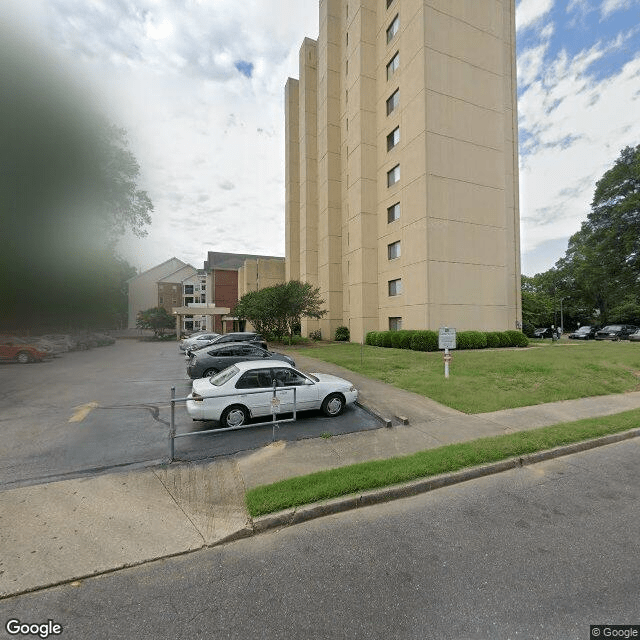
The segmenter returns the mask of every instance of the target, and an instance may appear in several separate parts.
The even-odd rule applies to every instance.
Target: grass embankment
[[[500,436],[489,437],[427,450],[408,456],[362,463],[288,479],[272,484],[258,487],[247,492],[246,503],[252,517],[263,515],[302,505],[396,484],[520,456],[635,428],[640,425],[640,409],[609,416],[589,419]]]
[[[449,380],[445,379],[442,352],[419,352],[354,344],[332,344],[324,346],[300,348],[299,353],[339,365],[360,374],[433,399],[440,403],[467,413],[479,413],[564,400],[626,392],[637,389],[639,385],[640,359],[640,343],[618,342],[585,342],[564,341],[560,343],[538,342],[526,349],[505,349],[470,351],[453,351]]]

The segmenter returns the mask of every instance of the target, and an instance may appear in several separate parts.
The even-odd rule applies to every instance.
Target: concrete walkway
[[[0,598],[203,548],[254,534],[255,527],[244,506],[244,490],[281,479],[359,462],[408,454],[446,444],[640,408],[640,392],[569,401],[467,416],[433,401],[360,376],[330,364],[305,358],[296,352],[296,363],[305,370],[331,372],[353,381],[360,391],[360,402],[394,426],[351,434],[290,442],[279,441],[263,448],[205,462],[176,464],[0,491]]]

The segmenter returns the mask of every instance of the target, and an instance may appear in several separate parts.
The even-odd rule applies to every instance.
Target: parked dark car
[[[188,347],[186,350],[187,360],[191,354],[207,346],[227,343],[232,342],[250,342],[259,346],[266,350],[268,349],[267,343],[261,334],[253,332],[231,332],[233,333],[222,334],[211,340],[208,344],[201,347]]]
[[[595,339],[598,340],[611,340],[616,341],[625,339],[629,339],[630,335],[639,329],[635,325],[618,324],[606,326],[602,329],[596,332]]]
[[[193,379],[203,377],[208,377],[227,368],[232,365],[242,361],[259,360],[259,361],[272,360],[285,361],[295,367],[294,360],[285,355],[268,351],[255,344],[246,342],[239,342],[218,344],[194,351],[191,355],[187,367],[187,374]]]
[[[575,332],[571,333],[568,337],[571,339],[587,340],[596,338],[594,337],[598,329],[596,326],[585,325],[578,328]]]
[[[550,328],[536,328],[533,333],[533,338],[551,338],[552,336],[552,329]]]

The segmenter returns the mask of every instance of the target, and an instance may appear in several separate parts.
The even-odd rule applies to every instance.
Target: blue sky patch
[[[252,77],[254,67],[253,63],[241,60],[234,62],[235,68],[241,73],[248,78]]]

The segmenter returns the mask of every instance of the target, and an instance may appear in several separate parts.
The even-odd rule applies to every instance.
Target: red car
[[[16,338],[2,338],[0,341],[0,360],[14,360],[20,363],[27,363],[35,361],[41,361],[50,354],[40,350],[22,339]]]

